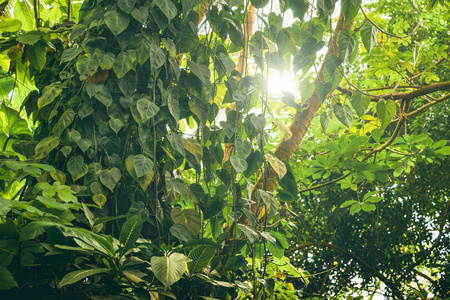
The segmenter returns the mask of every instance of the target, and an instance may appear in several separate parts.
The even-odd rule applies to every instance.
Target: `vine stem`
[[[42,27],[40,25],[39,6],[39,0],[33,0],[34,13],[36,25],[36,28]]]

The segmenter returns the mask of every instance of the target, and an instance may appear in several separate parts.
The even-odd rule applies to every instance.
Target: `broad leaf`
[[[126,13],[131,13],[135,5],[136,1],[137,0],[119,0],[117,3],[118,7],[123,11]]]
[[[75,115],[75,113],[73,109],[68,109],[63,113],[58,121],[53,128],[53,130],[52,130],[55,135],[56,136],[60,137],[63,131],[73,122]]]
[[[17,283],[12,275],[9,271],[9,270],[4,267],[5,266],[0,266],[0,290],[9,290],[13,288],[18,286]]]
[[[278,203],[274,197],[270,194],[264,190],[258,189],[256,193],[257,200],[259,201],[261,205],[265,205],[266,206],[266,210],[269,218],[274,215],[275,215],[278,209]]]
[[[339,103],[335,105],[334,110],[335,115],[338,120],[343,124],[349,128],[351,127],[351,124],[353,120],[353,113],[350,108],[349,106],[345,105],[344,106]]]
[[[353,93],[351,100],[351,104],[354,109],[359,117],[362,117],[365,113],[370,103],[370,97],[362,94],[358,91],[356,89]]]
[[[121,247],[120,256],[123,256],[127,251],[135,246],[135,243],[139,237],[143,227],[143,223],[141,218],[139,214],[137,214],[130,218],[123,224],[119,238],[119,240]]]
[[[160,9],[165,15],[169,21],[173,19],[177,14],[177,9],[175,5],[172,1],[168,0],[155,0],[154,2]]]
[[[233,155],[230,157],[230,161],[232,165],[238,174],[239,173],[244,172],[247,168],[248,167],[247,162],[243,159],[235,155]]]
[[[160,110],[158,106],[152,102],[147,98],[142,98],[137,101],[136,107],[142,119],[142,123],[146,123],[146,122],[157,114],[159,110]]]
[[[205,268],[206,268],[209,263],[214,256],[215,255],[216,247],[200,246],[195,248],[189,252],[188,257],[191,261],[187,263],[187,267],[190,275],[198,272],[200,272]]]
[[[79,179],[86,175],[88,171],[88,165],[84,163],[84,159],[82,155],[78,155],[78,156],[70,158],[67,163],[67,169],[69,173],[70,173],[72,177],[74,182]]]
[[[205,85],[209,85],[210,83],[210,71],[208,67],[208,66],[202,64],[198,64],[194,62],[189,60],[187,63],[187,65],[194,75],[198,77],[202,82]]]
[[[138,154],[140,155],[135,155],[133,160],[134,164],[134,168],[136,173],[137,178],[141,177],[148,173],[152,170],[154,165],[152,160],[142,154]]]
[[[40,159],[47,157],[50,152],[54,149],[60,144],[60,140],[58,137],[54,136],[50,136],[43,139],[36,145],[35,152],[37,158]]]
[[[93,269],[79,270],[71,272],[65,275],[59,283],[60,288],[66,285],[72,284],[77,282],[87,277],[102,273],[106,273],[110,272],[110,268],[99,268],[97,269]]]
[[[170,253],[172,254],[163,257],[153,256],[151,258],[151,264],[153,272],[158,280],[167,288],[179,280],[183,275],[187,267],[186,264],[189,260],[185,255],[178,253]]]
[[[130,21],[130,17],[129,15],[117,10],[109,10],[105,13],[104,18],[104,20],[106,24],[113,34],[117,36],[119,34],[123,32],[128,26]]]
[[[251,244],[255,243],[258,240],[259,236],[258,232],[252,228],[247,226],[243,224],[238,224],[238,226],[242,231],[248,239]]]
[[[339,34],[338,40],[339,48],[339,58],[342,62],[346,60],[352,53],[355,48],[356,44],[356,40],[354,36],[350,33],[349,29],[345,28]],[[353,0],[347,0],[345,1],[349,1],[353,2]]]
[[[115,73],[119,79],[125,76],[125,74],[133,68],[133,64],[136,59],[136,52],[133,50],[129,50],[125,51],[121,51],[117,56],[113,64],[113,69]]]
[[[379,117],[381,124],[382,128],[384,128],[389,124],[392,119],[394,115],[396,110],[396,106],[394,102],[391,100],[387,100],[381,99],[383,100],[378,101],[376,108],[378,117]]]
[[[34,44],[35,45],[30,45],[27,51],[29,61],[32,67],[41,72],[45,65],[47,54],[45,50],[45,48],[46,44],[41,41]]]
[[[174,223],[176,223],[184,225],[188,230],[191,234],[191,235],[195,237],[199,234],[201,227],[201,221],[200,216],[196,210],[194,209],[186,209],[182,211],[180,207],[174,207],[171,212],[171,216]]]
[[[0,31],[5,32],[14,32],[19,30],[22,26],[22,22],[19,20],[12,18],[3,18],[1,22],[0,23]]]
[[[377,41],[377,35],[378,31],[377,28],[367,21],[362,26],[360,30],[361,32],[361,38],[364,46],[369,54],[375,45]]]
[[[99,173],[99,177],[102,184],[106,186],[112,192],[117,183],[119,182],[122,176],[120,171],[118,168],[114,167],[115,168],[103,170]]]
[[[315,90],[317,95],[319,99],[322,103],[325,101],[326,97],[330,92],[332,87],[332,83],[330,82],[324,83],[321,81],[319,81],[316,85]]]
[[[57,82],[52,83],[44,88],[42,91],[42,95],[41,96],[38,100],[38,108],[41,109],[45,106],[53,102],[56,98],[58,96],[62,93],[63,88],[61,82],[57,81]]]
[[[268,153],[264,155],[267,161],[268,161],[279,177],[280,179],[284,177],[287,171],[285,164],[277,158]]]

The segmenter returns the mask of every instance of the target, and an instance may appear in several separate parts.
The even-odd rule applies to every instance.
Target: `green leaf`
[[[383,100],[378,101],[376,108],[378,117],[379,117],[381,124],[382,128],[384,128],[389,124],[392,119],[394,115],[396,110],[396,106],[394,102],[391,100],[387,100],[381,99]]]
[[[291,202],[295,200],[295,197],[291,193],[286,191],[282,189],[278,189],[277,191],[277,195],[276,195],[279,201],[284,202]]]
[[[359,117],[362,117],[365,113],[369,106],[370,102],[370,97],[366,95],[361,94],[359,91],[355,90],[353,93],[351,100],[351,104],[354,109]]]
[[[332,83],[330,82],[324,83],[321,81],[320,81],[316,84],[315,89],[315,90],[319,99],[322,102],[320,103],[324,103],[325,100],[327,95],[330,93],[332,87]]]
[[[303,57],[313,55],[320,50],[325,46],[325,42],[324,41],[320,41],[318,42],[316,38],[310,37],[303,44],[300,50],[300,56]]]
[[[301,98],[304,103],[307,99],[309,99],[313,94],[315,89],[315,85],[308,80],[309,79],[304,79],[304,80],[300,82],[299,89]]]
[[[115,249],[113,244],[103,237],[99,235],[92,233],[91,234],[92,238],[102,247],[104,248],[109,255],[110,257],[114,257],[116,253]],[[93,228],[96,226],[92,226]]]
[[[167,98],[167,105],[171,114],[177,123],[179,122],[180,118],[180,112],[179,101],[178,97],[174,97],[170,92]],[[193,109],[191,108],[190,108],[191,110]]]
[[[278,203],[274,197],[272,195],[267,192],[260,189],[259,188],[256,192],[256,197],[257,199],[260,203],[261,204],[266,206],[266,210],[269,218],[274,215],[275,215],[278,209]]]
[[[339,58],[342,62],[346,60],[352,53],[355,48],[356,44],[356,38],[350,33],[349,29],[345,28],[339,34],[338,40],[339,50]],[[345,0],[348,1],[354,1],[352,0]]]
[[[343,208],[349,206],[353,204],[358,203],[358,201],[354,200],[349,200],[345,201],[342,205],[341,203],[340,208]]]
[[[122,121],[118,119],[114,118],[111,118],[108,122],[108,123],[110,127],[116,134],[117,135],[120,130],[121,130],[124,125]]]
[[[177,151],[184,156],[185,154],[185,149],[183,145],[182,139],[179,136],[179,135],[173,132],[166,135],[166,136],[169,141],[172,148]]]
[[[230,157],[230,161],[232,165],[238,174],[239,173],[244,172],[247,168],[248,167],[247,162],[243,159],[235,155],[233,155]]]
[[[72,47],[74,48],[69,48],[65,50],[64,51],[61,56],[60,63],[61,64],[71,61],[74,59],[83,52],[84,52],[84,49],[81,47],[77,47],[79,48]]]
[[[5,32],[14,32],[19,30],[22,26],[22,22],[19,20],[12,18],[3,18],[1,22],[0,23],[0,31]]]
[[[75,283],[87,277],[102,273],[106,273],[110,272],[110,268],[100,268],[96,269],[93,269],[79,270],[71,272],[67,274],[63,277],[59,283],[59,287],[63,287],[63,286]]]
[[[32,67],[41,72],[45,65],[47,55],[45,49],[45,43],[41,42],[38,42],[33,45],[30,45],[27,50],[28,58],[30,63]]]
[[[210,71],[208,67],[208,66],[202,64],[198,64],[192,61],[188,60],[187,65],[192,72],[196,76],[201,80],[204,85],[209,85],[210,83]]]
[[[131,97],[136,90],[137,80],[137,78],[135,72],[129,72],[125,74],[125,75],[122,79],[118,81],[117,85],[119,86],[120,90],[124,95],[126,97]]]
[[[29,240],[36,238],[47,231],[49,228],[54,227],[58,225],[57,223],[49,221],[33,221],[22,228],[22,230],[20,234],[20,241],[24,241]]]
[[[328,55],[325,60],[325,67],[330,77],[333,77],[337,68],[338,68],[341,63],[340,59],[334,53],[329,55]]]
[[[119,79],[124,77],[126,73],[132,69],[133,68],[133,64],[136,59],[136,52],[133,50],[128,50],[126,51],[121,51],[117,56],[113,64],[113,69],[116,75]]]
[[[287,172],[287,169],[284,163],[277,158],[268,153],[264,155],[267,161],[268,161],[279,177],[281,179],[284,177]]]
[[[376,205],[371,203],[365,203],[361,204],[361,209],[366,212],[372,211],[376,210]]]
[[[250,119],[252,123],[256,130],[264,129],[265,125],[265,121],[266,121],[264,117],[262,116],[252,116]]]
[[[21,36],[17,38],[17,41],[23,44],[32,45],[36,44],[37,42],[41,40],[41,36],[40,34],[36,34],[30,33],[32,34],[26,34]]]
[[[175,5],[172,1],[168,0],[155,0],[154,2],[160,9],[165,15],[169,21],[173,19],[177,14],[177,9]]]
[[[206,122],[208,117],[208,109],[207,104],[200,100],[194,101],[193,102],[190,98],[188,103],[190,110],[198,117],[203,126],[206,126]]]
[[[143,23],[147,21],[149,13],[149,10],[147,6],[142,6],[138,8],[133,8],[133,10],[131,12],[132,17],[138,21],[138,22]]]
[[[101,183],[107,187],[112,192],[117,183],[119,182],[122,176],[120,171],[118,168],[114,167],[111,169],[107,169],[100,172],[99,171],[99,176]]]
[[[75,111],[74,113],[73,109],[68,109],[63,113],[58,121],[53,128],[53,130],[52,130],[55,135],[56,136],[60,137],[62,133],[73,121],[75,116]]]
[[[201,221],[200,216],[196,210],[194,209],[185,209],[183,212],[180,207],[174,207],[171,212],[172,221],[175,223],[181,224],[185,226],[191,234],[194,238],[195,237],[199,234],[201,227]]]
[[[118,7],[123,11],[126,13],[131,13],[136,3],[136,0],[119,0],[117,3]]]
[[[375,45],[377,41],[377,35],[378,31],[376,27],[374,26],[369,22],[365,22],[362,26],[360,30],[361,32],[361,38],[364,46],[369,54]]]
[[[353,204],[350,208],[350,214],[354,214],[359,212],[361,209],[361,204],[357,203]]]
[[[50,136],[43,139],[36,145],[35,149],[35,153],[37,158],[40,159],[47,157],[51,151],[57,147],[60,143],[60,139],[58,137],[54,136]]]
[[[141,218],[139,214],[137,214],[127,220],[123,225],[120,233],[119,240],[121,247],[120,256],[123,256],[127,251],[135,246],[135,243],[139,237],[143,227],[143,223]]]
[[[294,51],[295,49],[295,43],[294,39],[290,33],[290,32],[285,29],[283,29],[278,32],[276,39],[278,49],[281,54],[289,53]]]
[[[200,246],[193,249],[189,252],[188,257],[191,261],[187,263],[187,267],[190,275],[191,274],[192,274],[200,272],[207,267],[207,266],[211,260],[214,256],[215,255],[216,247]]]
[[[134,38],[134,43],[136,47],[135,51],[136,51],[139,64],[143,65],[149,58],[150,56],[151,43],[150,42],[147,38],[145,38],[143,34],[136,34]]]
[[[335,105],[334,110],[336,117],[340,122],[349,128],[351,127],[351,124],[353,120],[353,113],[348,105],[343,105],[339,103]]]
[[[325,133],[327,130],[329,122],[329,118],[330,119],[326,111],[323,111],[320,116],[320,120],[322,131]]]
[[[62,93],[63,89],[61,82],[57,81],[48,85],[42,90],[42,94],[38,100],[38,108],[41,109],[45,106],[51,103]]]
[[[157,105],[152,102],[147,98],[142,98],[137,101],[136,107],[142,119],[142,123],[146,123],[149,119],[153,118],[159,111],[160,109]]]
[[[4,267],[5,266],[0,266],[0,290],[9,290],[15,287],[18,287],[17,283],[12,275],[9,271],[9,270]]]
[[[185,226],[181,224],[176,223],[170,228],[170,232],[177,238],[181,241],[183,241],[185,242],[191,239],[192,237],[191,235]]]
[[[256,8],[262,8],[266,6],[269,2],[269,0],[253,0],[252,3],[252,5]]]
[[[154,165],[152,160],[142,154],[140,154],[134,156],[134,166],[136,173],[137,178],[143,176],[148,173],[153,169]]]
[[[251,244],[255,243],[258,240],[259,236],[258,232],[250,227],[247,226],[243,224],[238,224],[238,226],[242,231],[248,239],[250,243]]]
[[[186,139],[182,138],[182,143],[185,150],[191,153],[196,159],[199,165],[203,157],[203,148],[197,140],[190,138]]]
[[[252,150],[252,145],[246,140],[242,140],[241,138],[237,137],[236,140],[235,145],[236,143],[236,150],[239,155],[239,157],[245,159],[251,154]]]
[[[345,19],[344,26],[345,26],[357,15],[358,11],[358,7],[354,5],[354,0],[342,0],[341,3],[341,9],[344,16],[344,21]]]
[[[153,256],[151,258],[151,264],[153,272],[158,280],[167,288],[179,280],[183,275],[187,267],[186,263],[190,260],[185,255],[178,253],[170,253],[172,254],[163,257]]]
[[[114,10],[108,10],[104,15],[104,20],[107,26],[115,36],[116,36],[121,33],[128,27],[130,20],[130,16],[120,11]]]
[[[15,19],[22,21],[22,25],[21,29],[25,31],[30,31],[34,29],[36,29],[35,26],[35,20],[33,15],[33,11],[30,7],[27,1],[18,1],[13,5],[14,15]]]
[[[166,56],[164,51],[157,45],[153,43],[152,43],[150,47],[150,54],[151,70],[154,74],[156,70],[164,65],[166,61]]]
[[[83,156],[79,155],[78,156],[70,158],[67,163],[67,168],[72,177],[74,182],[86,175],[88,171],[88,165],[84,163],[84,159]]]

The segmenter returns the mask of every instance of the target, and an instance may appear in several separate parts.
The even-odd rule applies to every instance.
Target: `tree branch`
[[[423,96],[437,91],[450,90],[450,81],[446,81],[448,82],[437,83],[426,86],[421,87],[416,90],[409,92],[396,93],[392,94],[371,95],[369,99],[373,102],[377,102],[382,99],[399,100],[411,100],[420,96]],[[344,88],[339,85],[336,89],[341,92],[347,95],[351,96],[353,95],[353,91],[349,89]]]
[[[414,111],[407,114],[406,117],[410,117],[415,115],[436,104],[446,100],[450,98],[450,94],[447,94],[447,95],[426,104],[419,108]],[[390,122],[390,124],[398,121],[398,119],[395,119]]]

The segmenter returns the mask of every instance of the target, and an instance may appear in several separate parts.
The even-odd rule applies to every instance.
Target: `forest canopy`
[[[373,1],[351,0],[207,0],[87,0],[83,1],[7,0],[0,4],[0,295],[9,299],[259,299],[450,299],[449,171],[450,25],[449,5],[446,0]]]

